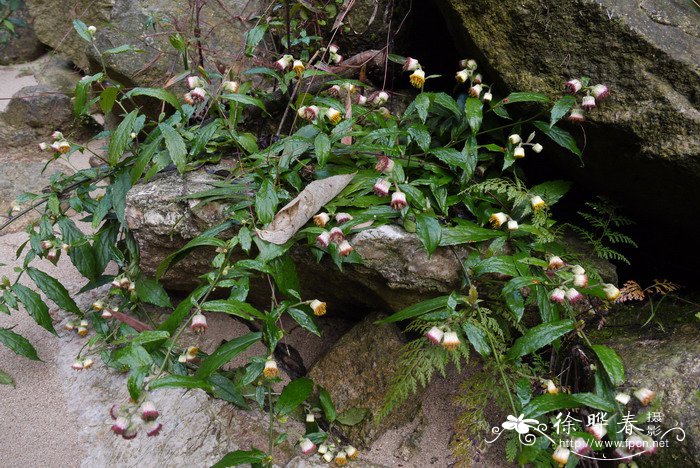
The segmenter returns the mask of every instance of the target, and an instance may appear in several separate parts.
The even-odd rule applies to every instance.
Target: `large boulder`
[[[197,13],[191,2],[177,1],[116,0],[112,2],[95,2],[87,0],[79,0],[66,9],[64,2],[56,0],[28,0],[27,5],[35,21],[34,28],[41,41],[69,57],[77,65],[84,69],[101,70],[94,50],[73,29],[72,22],[75,17],[97,28],[95,44],[101,52],[127,44],[140,51],[108,55],[105,63],[113,77],[129,85],[150,86],[162,86],[170,79],[183,71],[183,58],[169,43],[169,35],[177,29],[194,44],[195,31],[199,31],[204,64],[209,70],[221,63],[224,68],[242,66],[241,58],[245,42],[243,34],[253,26],[252,16],[260,11],[260,1],[230,0],[226,2],[201,2],[201,8]],[[190,67],[199,64],[199,47],[192,46],[189,51]]]
[[[554,164],[563,165],[594,192],[608,194],[628,206],[629,212],[640,220],[657,220],[687,226],[686,201],[696,198],[700,175],[700,66],[700,38],[696,32],[700,13],[692,2],[617,0],[526,0],[515,2],[492,0],[436,0],[463,55],[478,58],[480,64],[504,91],[537,91],[552,96],[560,95],[565,79],[586,75],[611,87],[612,94],[601,108],[590,113],[589,121],[582,128],[570,126],[571,131],[585,148],[585,167],[580,167],[576,158],[551,158]]]

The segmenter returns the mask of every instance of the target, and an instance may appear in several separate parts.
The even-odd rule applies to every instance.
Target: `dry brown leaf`
[[[278,212],[265,230],[256,230],[258,236],[263,240],[279,245],[283,244],[293,237],[296,232],[302,227],[325,205],[338,195],[351,181],[355,173],[334,176],[312,182],[295,198]]]

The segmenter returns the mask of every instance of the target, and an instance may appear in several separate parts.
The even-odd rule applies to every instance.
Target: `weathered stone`
[[[367,414],[361,422],[355,425],[342,427],[343,432],[354,445],[367,446],[380,435],[389,428],[403,425],[412,421],[419,406],[419,399],[414,397],[402,405],[401,409],[393,412],[379,423],[376,417],[384,405],[387,394],[390,388],[391,380],[398,368],[399,358],[405,340],[396,326],[379,326],[374,323],[379,317],[375,315],[370,315],[343,336],[309,372],[309,377],[318,385],[322,386],[330,391],[337,410],[341,412],[354,408],[361,408],[367,410]]]
[[[128,44],[142,51],[113,54],[106,57],[106,66],[113,77],[129,85],[150,86],[163,86],[166,81],[184,70],[182,57],[169,43],[168,37],[177,28],[190,41],[189,66],[194,67],[199,61],[199,47],[195,46],[195,31],[199,31],[202,52],[205,66],[210,69],[220,63],[226,68],[233,67],[235,73],[245,62],[241,60],[244,43],[243,35],[253,24],[248,20],[261,9],[259,1],[202,2],[200,12],[196,14],[190,2],[161,0],[154,2],[142,0],[117,0],[110,2],[77,1],[71,8],[65,8],[63,2],[56,0],[28,0],[27,5],[35,20],[35,29],[38,36],[44,43],[65,54],[82,69],[101,69],[94,49],[73,31],[72,20],[77,17],[87,24],[97,27],[95,45],[101,51]]]
[[[698,109],[700,91],[700,38],[697,33],[698,12],[692,2],[670,2],[655,0],[574,0],[505,2],[496,0],[437,0],[458,46],[465,56],[477,58],[482,68],[489,72],[504,91],[537,91],[552,96],[560,95],[565,79],[586,75],[611,87],[612,95],[600,108],[588,114],[589,123],[585,124],[585,166],[581,168],[575,158],[551,158],[554,164],[562,166],[594,192],[607,194],[624,203],[638,220],[664,221],[685,229],[689,221],[686,215],[687,201],[696,198],[700,175],[700,116]],[[568,127],[583,144],[583,132],[578,127]]]
[[[14,95],[2,117],[7,123],[15,127],[27,126],[34,128],[47,128],[56,129],[67,125],[73,119],[71,100],[69,96],[61,92],[56,88],[48,85],[37,85],[23,88]]]
[[[8,20],[12,21],[14,26],[14,33],[3,27],[0,27],[0,65],[6,65],[31,61],[43,54],[44,50],[44,46],[37,38],[31,26],[31,20],[24,4],[20,2],[20,7],[9,15]]]

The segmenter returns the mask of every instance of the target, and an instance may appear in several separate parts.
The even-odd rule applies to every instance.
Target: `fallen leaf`
[[[268,242],[279,245],[283,244],[293,237],[296,232],[302,227],[325,205],[338,195],[351,181],[355,173],[334,176],[312,182],[295,198],[277,213],[265,230],[256,230],[259,238]]]

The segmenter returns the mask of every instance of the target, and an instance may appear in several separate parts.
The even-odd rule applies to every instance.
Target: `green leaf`
[[[130,98],[137,96],[146,96],[155,98],[168,103],[169,104],[182,113],[182,107],[177,97],[173,93],[161,88],[155,88],[137,87],[126,93],[125,97]]]
[[[73,19],[73,26],[74,28],[81,38],[90,43],[94,40],[88,29],[88,26],[82,21],[78,19]]]
[[[185,172],[187,161],[187,150],[185,142],[179,132],[169,125],[161,122],[158,126],[165,140],[165,144],[171,159],[181,174]]]
[[[108,158],[111,166],[115,166],[119,161],[127,147],[131,141],[131,133],[138,114],[138,110],[133,110],[125,117],[111,136],[108,147]]]
[[[364,419],[368,412],[368,410],[364,408],[360,408],[354,407],[347,410],[339,414],[336,419],[338,423],[348,426],[353,426],[359,423]]]
[[[279,201],[273,181],[269,179],[265,179],[262,183],[256,195],[255,204],[256,213],[261,223],[268,224],[273,218],[276,213],[276,209]]]
[[[111,199],[115,214],[117,218],[124,227],[128,227],[126,221],[125,215],[126,201],[126,196],[131,186],[131,178],[128,170],[126,168],[114,177],[110,189]]]
[[[27,267],[27,273],[36,285],[44,294],[61,308],[66,311],[78,314],[81,314],[80,310],[64,286],[57,280],[44,272],[33,267]]]
[[[0,328],[0,343],[2,343],[17,354],[33,360],[40,361],[36,350],[30,342],[25,338],[9,329],[4,328]]]
[[[565,409],[581,407],[587,407],[612,413],[616,410],[615,405],[609,401],[591,393],[585,393],[567,394],[561,393],[559,394],[547,394],[541,395],[531,400],[522,410],[526,417],[531,418],[536,418],[550,412]]]
[[[144,275],[140,275],[136,282],[136,294],[141,301],[161,307],[168,308],[172,308],[172,304],[168,295],[161,284],[157,281]]]
[[[330,393],[323,387],[319,387],[319,396],[320,404],[324,414],[325,419],[330,423],[334,422],[337,416],[337,412],[332,400]]]
[[[465,144],[461,153],[464,159],[464,165],[462,166],[465,171],[464,175],[467,180],[471,179],[478,162],[478,146],[476,138],[476,135],[473,134],[466,138]]]
[[[15,384],[15,383],[12,377],[7,373],[0,369],[0,385],[12,385],[14,388]]]
[[[551,139],[559,145],[569,150],[576,155],[580,157],[582,153],[578,147],[575,140],[569,132],[557,127],[550,127],[546,122],[540,121],[536,121],[532,123],[536,127]]]
[[[592,345],[591,347],[596,354],[611,382],[615,386],[619,386],[623,384],[625,380],[624,366],[619,356],[614,350],[607,346],[601,345]]]
[[[102,111],[105,115],[110,113],[115,103],[119,90],[116,86],[110,86],[102,91],[100,95],[99,105]]]
[[[416,98],[414,102],[416,110],[418,114],[421,121],[425,123],[428,113],[428,109],[430,105],[430,99],[426,93],[420,93]]]
[[[416,215],[416,232],[418,236],[429,255],[433,253],[437,248],[440,242],[442,231],[441,227],[438,221],[435,217],[422,213]]]
[[[288,415],[310,396],[313,390],[313,382],[310,378],[302,377],[292,381],[284,387],[275,405],[275,413],[279,415]]]
[[[431,299],[412,305],[381,320],[377,321],[378,324],[383,324],[396,322],[416,317],[427,313],[436,311],[447,307],[448,300],[450,296],[442,296]]]
[[[171,254],[161,262],[156,271],[156,279],[160,279],[167,271],[170,267],[186,256],[189,251],[197,247],[206,246],[223,247],[227,244],[225,242],[217,238],[200,235],[187,243],[187,244],[177,251]]]
[[[491,349],[486,340],[486,335],[482,329],[478,326],[471,322],[465,322],[463,325],[463,329],[469,341],[478,353],[483,356],[487,356],[491,353]]]
[[[144,387],[144,380],[147,374],[149,369],[146,367],[137,367],[131,369],[127,381],[127,388],[130,395],[132,401],[138,401]]]
[[[512,256],[492,256],[481,261],[473,267],[473,271],[476,276],[480,276],[487,273],[497,273],[508,276],[516,276],[518,273]]]
[[[310,332],[318,336],[322,336],[320,330],[311,315],[299,309],[291,308],[286,311],[301,327]]]
[[[450,228],[444,228],[440,244],[442,246],[459,245],[487,240],[506,236],[503,232],[498,230],[485,228],[479,226],[469,221],[460,221],[460,225]]]
[[[426,151],[429,149],[431,141],[431,137],[430,133],[425,125],[417,124],[412,124],[407,130],[409,135],[414,142],[420,147],[422,151]]]
[[[132,344],[138,345],[142,345],[148,343],[160,341],[169,338],[170,334],[169,332],[161,330],[146,330],[141,332],[132,339]]]
[[[212,396],[223,400],[245,409],[249,409],[245,399],[240,391],[229,378],[217,373],[216,373],[208,378],[208,382],[211,384],[211,388],[210,392]]]
[[[251,133],[243,133],[234,135],[234,138],[239,145],[246,151],[251,154],[255,153],[259,150],[257,142],[257,138]]]
[[[21,284],[17,283],[12,286],[12,290],[15,294],[20,302],[25,306],[28,312],[32,317],[36,323],[51,333],[56,334],[52,324],[52,320],[48,311],[48,307],[37,293]]]
[[[537,304],[539,309],[540,315],[542,322],[551,322],[559,319],[559,315],[554,304],[553,304],[549,298],[549,292],[543,285],[536,285],[535,288]]]
[[[429,152],[445,163],[452,167],[467,168],[466,159],[464,155],[459,151],[453,148],[432,148]]]
[[[462,115],[462,111],[453,98],[449,95],[443,92],[433,94],[433,103],[439,105],[452,112],[455,117],[460,118]]]
[[[532,102],[549,103],[549,98],[545,95],[540,93],[526,92],[513,92],[506,98],[502,102],[505,104],[509,104],[521,102]]]
[[[191,147],[189,152],[190,156],[195,157],[203,150],[212,138],[215,133],[219,130],[222,124],[221,120],[218,119],[211,122],[200,129],[195,140]]]
[[[267,113],[266,108],[262,100],[245,95],[241,94],[226,94],[219,97],[240,103],[246,105],[251,105],[256,106],[262,110]]]
[[[170,375],[151,381],[148,386],[151,391],[160,388],[186,388],[191,389],[198,388],[206,390],[210,390],[210,384],[203,379],[187,375]]]
[[[331,153],[330,151],[331,147],[329,137],[324,133],[319,133],[316,137],[314,143],[315,148],[315,152],[318,162],[318,167],[324,167]]]
[[[569,110],[576,102],[576,98],[571,95],[565,95],[558,100],[557,100],[551,110],[550,115],[550,127],[554,126]]]
[[[123,53],[128,52],[144,52],[144,51],[133,46],[129,44],[123,44],[123,45],[108,49],[102,52],[103,55],[114,55]]]
[[[541,196],[548,206],[552,206],[562,198],[569,190],[571,186],[571,182],[560,180],[553,180],[536,185],[531,188],[530,193]]]
[[[236,467],[248,464],[253,465],[260,464],[267,458],[267,454],[257,449],[247,450],[237,450],[226,455],[219,461],[210,468],[221,468]]]
[[[263,38],[269,26],[268,24],[263,22],[263,23],[257,25],[248,31],[246,32],[245,53],[247,57],[252,57],[257,46]]]
[[[203,360],[196,374],[197,377],[202,378],[210,376],[221,367],[229,362],[252,345],[258,342],[262,337],[262,333],[249,333],[230,341],[220,346],[209,356]]]
[[[470,97],[466,100],[465,105],[465,113],[472,133],[476,133],[480,129],[483,117],[482,112],[482,108],[483,104],[479,99]]]
[[[517,339],[507,354],[508,359],[514,360],[520,357],[531,353],[551,343],[558,338],[574,329],[574,320],[566,319],[554,322],[544,323],[531,328],[522,336]]]
[[[73,264],[81,274],[90,280],[94,280],[98,275],[97,259],[91,246],[87,241],[84,235],[70,218],[64,217],[59,219],[58,224],[65,242],[71,245],[69,252],[69,256]]]
[[[234,300],[215,300],[206,302],[201,306],[203,310],[211,312],[218,312],[240,317],[247,320],[253,320],[253,317],[264,319],[264,314],[251,305],[245,302]]]

